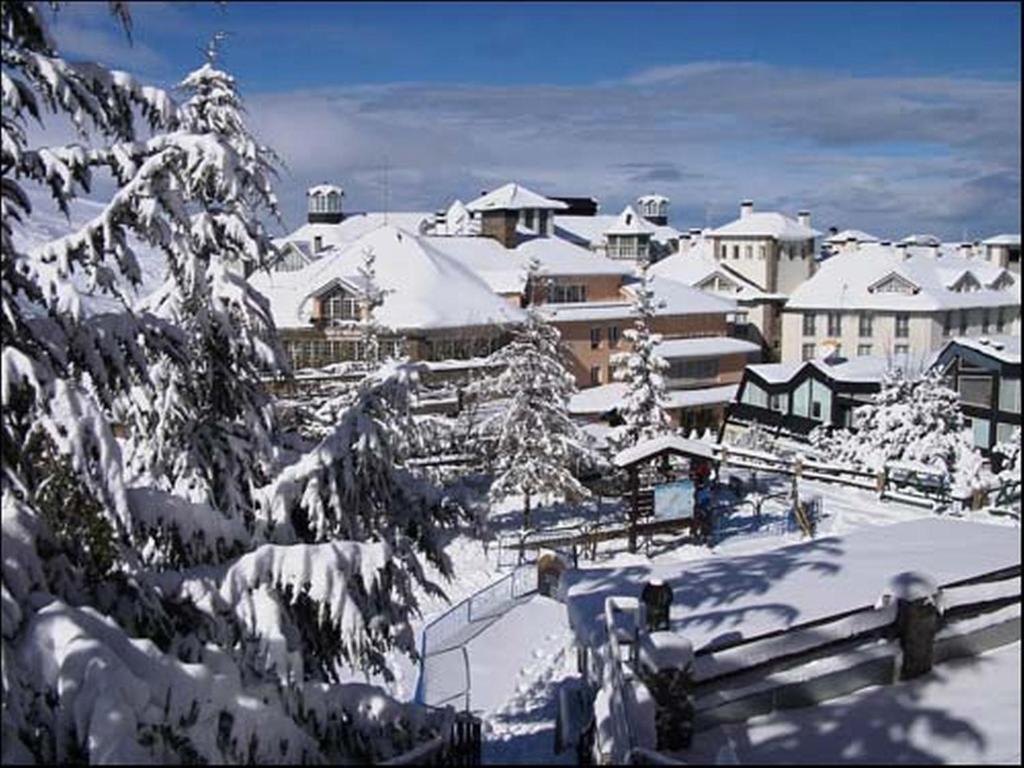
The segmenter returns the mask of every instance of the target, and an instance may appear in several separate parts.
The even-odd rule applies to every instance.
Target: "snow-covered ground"
[[[467,644],[471,681],[471,708],[479,712],[485,723],[484,760],[491,763],[532,763],[571,762],[573,754],[554,755],[554,725],[559,687],[578,674],[565,606],[537,596],[507,613]],[[649,553],[628,554],[625,541],[601,543],[596,561],[580,561],[581,568],[619,568],[631,566],[666,566],[710,559],[725,563],[728,557],[762,554],[803,540],[800,532],[768,536],[753,528],[752,512],[738,509],[736,516],[750,515],[751,531],[740,526],[712,550],[688,542],[685,536],[658,536],[652,541]],[[921,507],[891,501],[881,502],[870,492],[802,480],[800,494],[822,495],[824,514],[818,529],[819,541],[860,531],[871,539],[885,540],[882,530],[872,535],[869,529],[936,517],[932,512]],[[453,603],[500,578],[493,541],[486,554],[480,541],[466,534],[453,539],[447,550],[455,562],[456,578],[448,590]],[[955,731],[945,738],[950,750],[936,742],[935,755],[994,761],[1015,753],[1007,723],[1019,713],[1019,683],[1017,696],[995,720],[991,747],[967,744]],[[828,724],[839,717],[843,706],[839,701],[806,712],[809,723],[820,723],[821,735],[810,739],[806,757],[785,753],[780,745],[764,759],[812,761],[829,750],[828,729],[853,726]],[[608,500],[601,505],[540,507],[534,511],[534,521],[542,525],[559,525],[613,518],[622,511]],[[492,534],[519,530],[521,519],[519,500],[509,499],[493,510],[490,520]],[[749,737],[777,745],[786,744],[785,727],[797,732],[798,711],[789,711]],[[967,520],[1007,527],[1006,540],[1019,551],[1019,523],[982,514],[972,514]],[[891,703],[894,713],[906,712],[906,697],[932,695],[932,689],[909,688]],[[854,695],[848,707],[852,714],[879,698],[888,688],[871,693]],[[404,698],[411,697],[417,671],[408,662],[403,684],[392,688]],[[904,570],[900,560],[878,575],[868,602],[876,597],[890,571]],[[783,514],[784,501],[765,503],[762,522]],[[425,622],[446,610],[446,604],[435,600],[425,603]],[[772,480],[762,473],[766,492],[782,492],[789,487],[788,481]],[[973,673],[950,678],[950,695],[956,695],[964,679],[984,682]],[[898,759],[900,753],[879,749],[877,760]],[[929,710],[919,717],[941,727],[941,718]],[[857,759],[853,750],[849,756],[834,754],[831,759]],[[903,746],[909,756],[916,734]],[[894,736],[887,741],[894,750],[901,742]],[[988,669],[989,661],[977,661],[977,670]],[[1019,754],[1019,729],[1015,749]],[[960,707],[964,716],[973,715]]]
[[[948,762],[965,763],[1021,764],[1021,646],[1019,642],[976,656],[944,662],[922,678],[894,685],[870,687],[808,708],[777,711],[742,723],[724,726],[697,734],[688,762],[714,762],[725,755],[741,763],[802,764],[826,763],[891,764]]]

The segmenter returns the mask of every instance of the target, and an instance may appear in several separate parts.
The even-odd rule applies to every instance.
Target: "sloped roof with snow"
[[[604,231],[604,235],[626,236],[631,235],[653,235],[655,227],[635,211],[632,206],[627,205],[608,229]]]
[[[302,242],[312,247],[316,237],[321,237],[322,248],[332,247],[344,247],[370,232],[386,224],[390,224],[414,233],[418,231],[421,221],[433,221],[433,214],[426,212],[358,212],[347,214],[341,222],[335,224],[327,223],[306,223],[284,237],[275,239],[275,243],[280,246],[287,242]]]
[[[1021,246],[1021,236],[1020,232],[1015,234],[1001,234],[986,239],[982,241],[982,244],[987,245],[998,245]]]
[[[816,230],[804,226],[797,221],[778,212],[752,212],[721,227],[711,230],[710,237],[740,237],[744,236],[759,237],[772,237],[781,241],[798,241],[810,239],[822,234]]]
[[[1005,270],[979,259],[970,259],[941,253],[937,256],[916,253],[912,250],[877,244],[865,244],[855,251],[840,253],[821,263],[819,270],[792,293],[786,309],[819,309],[832,310],[855,309],[929,311],[975,307],[1015,305],[1020,303],[1020,285],[1018,279]],[[873,290],[888,276],[916,287],[916,292],[907,293]],[[950,289],[964,279],[968,272],[982,287],[977,290],[960,292]],[[1008,288],[997,290],[988,287],[998,279],[1014,281]]]
[[[942,244],[941,239],[933,235],[927,234],[911,234],[899,240],[899,244],[925,246],[939,246]]]
[[[587,388],[579,391],[570,400],[568,409],[571,414],[582,415],[603,414],[624,404],[628,388],[625,382],[614,382]],[[733,402],[739,385],[731,384],[721,386],[682,390],[674,389],[666,391],[665,406],[672,409],[703,406]]]
[[[1020,355],[1021,341],[1020,337],[1006,334],[992,334],[981,337],[956,337],[949,340],[943,349],[954,343],[964,347],[972,349],[1001,362],[1020,365],[1021,360]]]
[[[587,246],[599,246],[605,244],[605,233],[614,226],[621,215],[599,214],[594,216],[570,215],[556,215],[554,222],[554,235],[572,242]],[[644,223],[651,228],[651,239],[660,244],[665,244],[672,240],[678,240],[681,235],[680,231],[669,225],[654,225],[643,218]]]
[[[518,210],[531,209],[566,210],[570,207],[566,203],[548,198],[516,183],[510,182],[472,201],[466,205],[466,209],[472,212],[478,212],[494,210]]]
[[[736,285],[738,290],[730,296],[739,301],[758,299],[785,298],[784,295],[767,293],[725,264],[716,260],[713,255],[713,244],[707,240],[699,240],[687,250],[682,250],[663,259],[651,266],[649,272],[653,275],[696,287],[712,278],[716,274]]]
[[[657,314],[708,314],[731,313],[737,310],[737,303],[729,298],[720,297],[664,277],[652,276],[649,280],[649,286],[652,291]],[[638,279],[623,285],[624,294],[631,297],[635,295],[635,289],[639,284]]]
[[[276,324],[282,328],[309,327],[312,294],[333,281],[357,283],[365,251],[372,250],[375,256],[376,284],[384,293],[383,303],[376,311],[376,318],[382,325],[396,330],[415,329],[452,328],[520,322],[524,314],[495,293],[479,276],[455,259],[441,252],[422,237],[389,224],[364,235],[346,247],[333,249],[316,262],[296,272],[257,274],[251,278],[252,284],[270,299]]]
[[[847,229],[839,232],[826,238],[825,242],[832,244],[843,244],[851,240],[861,243],[871,243],[880,242],[880,238],[857,229]]]

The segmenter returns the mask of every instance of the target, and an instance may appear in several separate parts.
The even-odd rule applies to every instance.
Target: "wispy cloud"
[[[816,223],[856,226],[895,236],[925,229],[953,238],[965,227],[980,232],[1020,228],[1020,83],[950,78],[861,78],[752,63],[713,62],[647,70],[624,79],[585,86],[478,86],[405,83],[254,95],[250,100],[251,113],[265,140],[281,150],[291,170],[282,187],[291,221],[301,216],[303,186],[328,177],[345,185],[355,207],[378,208],[386,164],[392,205],[432,210],[456,196],[469,197],[504,180],[517,179],[552,193],[595,195],[610,212],[653,187],[673,198],[674,221],[680,226],[730,219],[740,198],[755,197],[760,208],[814,206]],[[700,216],[698,221],[677,219],[680,213]]]

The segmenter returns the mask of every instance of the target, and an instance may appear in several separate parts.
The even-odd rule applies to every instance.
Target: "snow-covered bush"
[[[640,266],[640,284],[636,287],[633,311],[636,316],[634,327],[623,332],[623,336],[631,345],[631,351],[614,354],[610,360],[614,368],[614,379],[627,383],[627,390],[620,413],[624,423],[609,435],[609,441],[617,451],[671,431],[671,421],[666,411],[666,389],[663,375],[669,364],[654,351],[662,336],[651,331],[655,310],[648,274],[648,265],[645,260]]]
[[[958,394],[944,385],[940,372],[931,370],[909,380],[899,368],[885,373],[881,389],[869,403],[854,409],[852,416],[852,430],[817,428],[810,436],[812,444],[828,461],[862,467],[870,471],[880,471],[895,462],[917,464],[941,475],[956,494],[963,495],[978,486],[982,460],[973,442],[960,408]]]
[[[268,245],[256,211],[273,206],[266,155],[244,132],[231,79],[208,64],[186,79],[184,104],[124,73],[61,59],[45,25],[45,10],[32,3],[4,2],[2,6],[2,205],[0,209],[2,464],[2,562],[0,566],[0,731],[3,762],[281,762],[377,760],[410,746],[431,726],[421,713],[388,698],[378,688],[338,684],[342,666],[377,670],[387,648],[410,650],[411,585],[426,584],[417,556],[421,552],[449,573],[434,531],[454,514],[428,485],[410,479],[400,465],[404,449],[401,381],[369,383],[327,440],[268,486],[259,488],[273,470],[273,431],[256,372],[277,362],[276,341],[266,304],[229,266],[232,261],[262,262]],[[33,222],[25,185],[42,184],[63,211],[99,172],[109,173],[118,188],[96,217],[26,253],[15,246],[14,231]],[[165,254],[169,281],[137,311],[128,311],[129,292],[140,276],[132,238]],[[28,124],[47,110],[69,119],[90,144],[32,146]],[[123,298],[124,312],[85,314],[78,282],[84,273],[88,289]],[[127,481],[114,419],[123,419],[140,471]],[[127,23],[126,5],[114,2],[112,12]]]
[[[489,397],[508,399],[508,406],[482,423],[482,433],[494,436],[496,445],[495,476],[490,493],[492,502],[514,495],[522,495],[524,499],[524,527],[530,527],[531,500],[542,494],[550,498],[579,499],[590,495],[573,474],[574,466],[588,456],[587,438],[568,414],[568,403],[575,390],[575,381],[564,365],[559,331],[542,318],[534,304],[527,308],[525,323],[515,331],[511,342],[494,353],[492,359],[502,365],[501,372],[485,386]],[[538,261],[532,258],[527,268],[527,284],[535,287],[540,279]]]
[[[992,448],[992,453],[998,456],[1001,463],[999,478],[1009,480],[1021,478],[1021,428],[1015,428],[1008,441],[998,443]]]

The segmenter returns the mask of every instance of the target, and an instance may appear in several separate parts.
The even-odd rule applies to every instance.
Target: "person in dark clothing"
[[[646,617],[647,631],[651,632],[669,629],[669,612],[673,597],[672,588],[660,580],[654,579],[645,584],[642,590],[640,598],[646,609]]]

